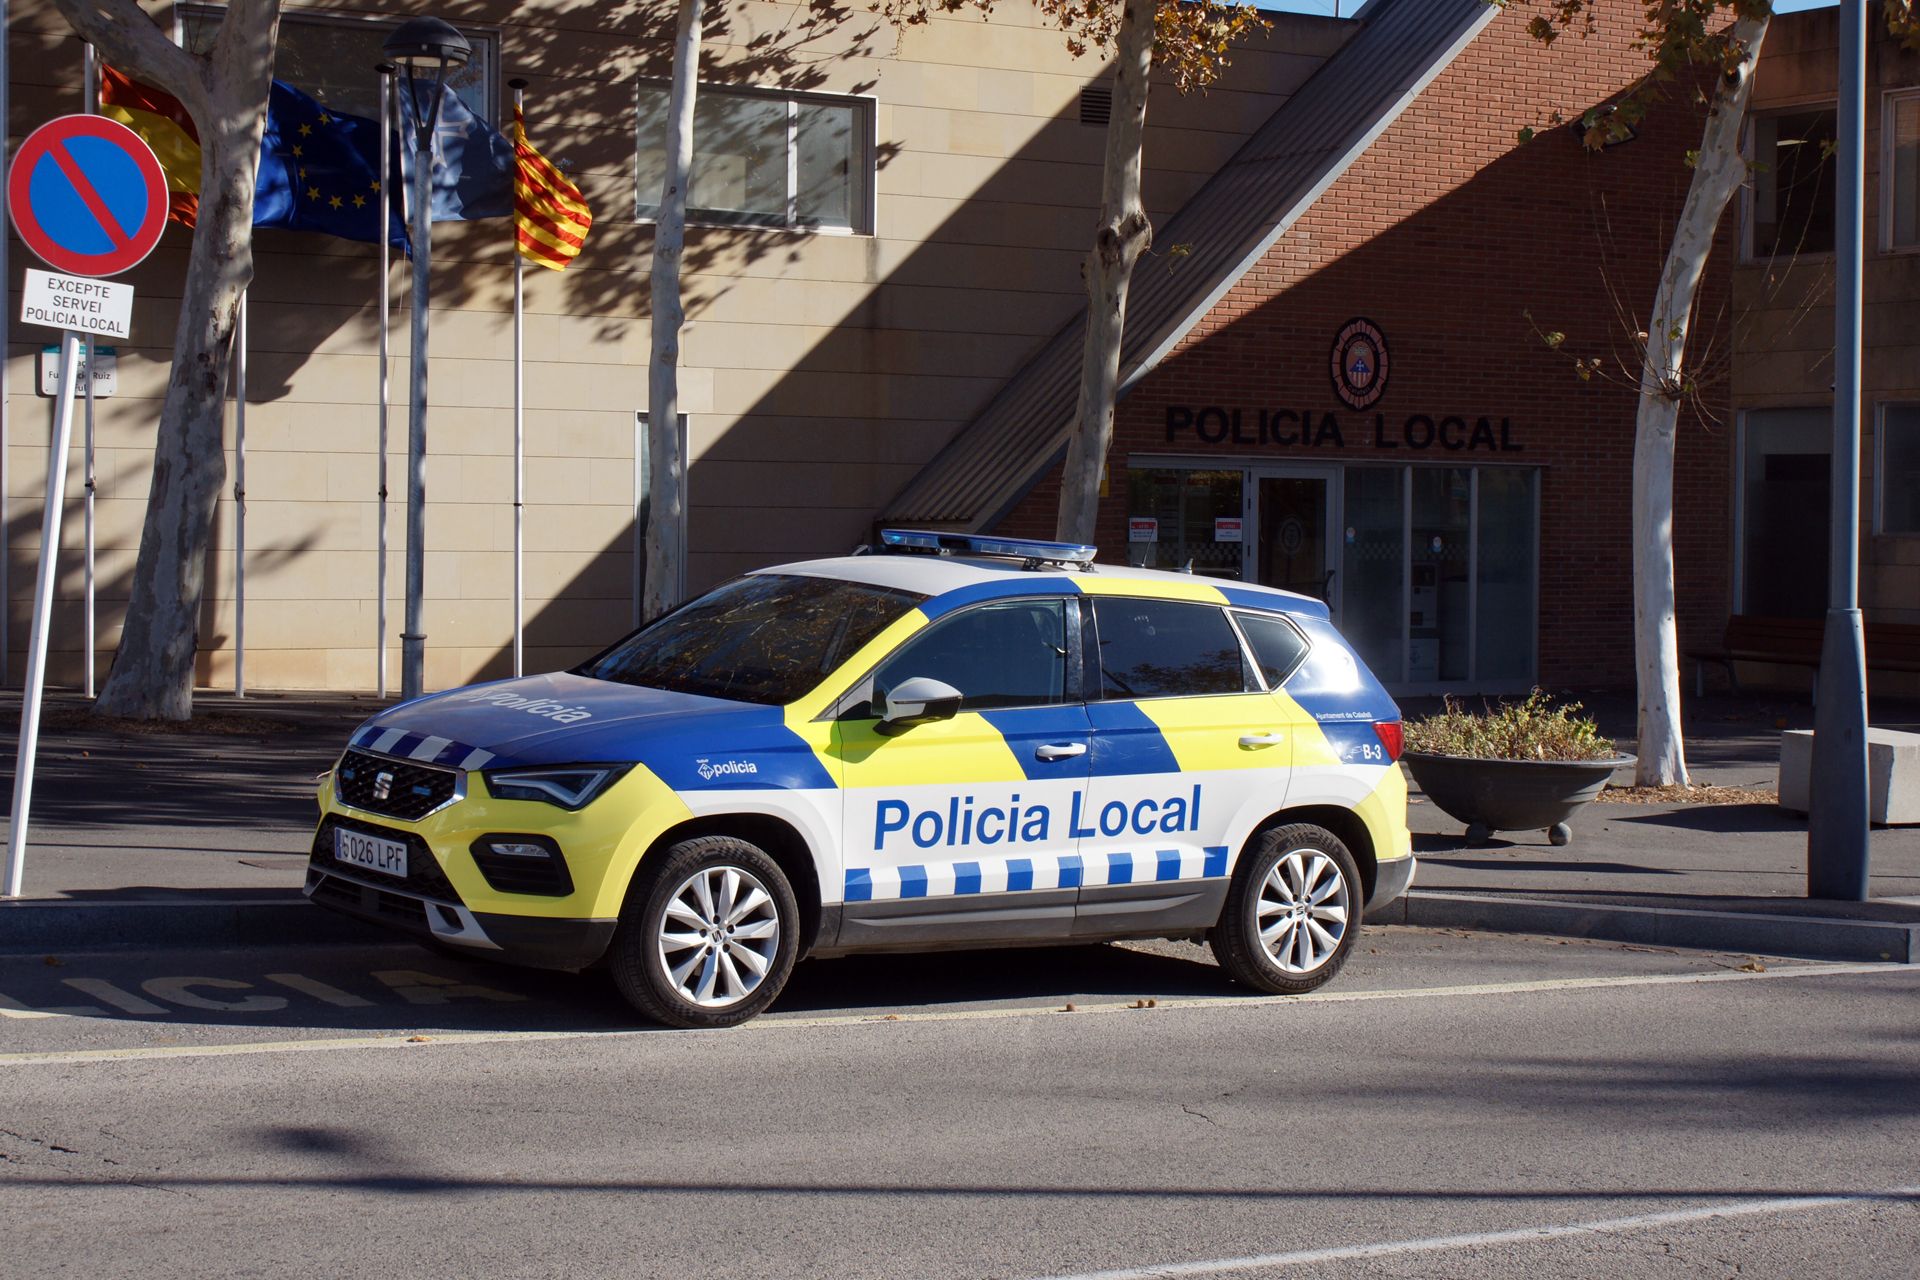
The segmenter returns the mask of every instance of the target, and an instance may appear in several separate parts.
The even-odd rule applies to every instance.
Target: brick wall
[[[1702,115],[1682,92],[1654,110],[1632,143],[1587,153],[1567,129],[1549,127],[1554,110],[1569,117],[1623,90],[1647,65],[1630,43],[1634,4],[1614,4],[1594,37],[1567,37],[1544,49],[1526,35],[1524,12],[1498,17],[1120,406],[1098,541],[1109,559],[1124,553],[1128,457],[1164,453],[1305,462],[1518,463],[1541,468],[1540,679],[1549,686],[1632,682],[1630,511],[1635,395],[1616,358],[1626,353],[1623,314],[1644,325],[1667,240],[1690,178],[1683,152],[1698,145]],[[1707,353],[1702,405],[1682,413],[1676,470],[1675,531],[1682,642],[1717,637],[1728,610],[1732,443],[1725,382],[1728,251],[1737,219],[1729,213],[1705,286],[1694,351]],[[1335,415],[1345,445],[1206,444],[1190,429],[1169,442],[1169,409],[1241,409],[1243,436],[1257,439],[1261,410]],[[1392,357],[1387,390],[1364,414],[1339,403],[1329,382],[1329,350],[1343,323],[1364,315],[1385,331]],[[1375,447],[1375,414],[1398,439],[1414,416],[1463,419],[1465,439],[1482,417],[1518,450],[1459,449]],[[999,526],[1009,534],[1051,537],[1060,483],[1056,467]],[[1613,377],[1579,381],[1571,356],[1599,356]],[[1535,328],[1567,335],[1559,352],[1548,350]],[[1538,130],[1529,143],[1517,140],[1523,125]]]

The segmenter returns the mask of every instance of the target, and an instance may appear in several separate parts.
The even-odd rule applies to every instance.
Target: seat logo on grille
[[[372,795],[373,799],[380,801],[384,801],[390,798],[391,787],[394,779],[393,773],[381,771],[376,774]]]

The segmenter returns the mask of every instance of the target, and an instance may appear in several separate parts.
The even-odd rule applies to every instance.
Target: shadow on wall
[[[597,212],[593,259],[639,265],[617,271],[575,265],[558,283],[569,315],[603,317],[595,340],[615,344],[646,319],[652,227],[633,220],[633,81],[670,77],[674,6],[627,0],[587,4],[565,15],[563,27],[509,26],[518,6],[488,0],[466,20],[502,24],[501,81],[531,69],[551,70],[547,83],[536,82],[534,139],[576,177]],[[267,230],[257,236],[248,403],[256,409],[288,398],[298,374],[326,347],[372,353],[377,341],[378,256],[376,247],[302,233]],[[809,0],[801,17],[776,30],[741,33],[726,6],[710,6],[703,32],[710,67],[722,55],[729,74],[749,83],[803,90],[820,86],[834,64],[866,58],[888,27],[878,18],[828,0]],[[484,305],[511,289],[511,220],[435,226],[433,299],[435,313]],[[690,313],[725,292],[729,273],[778,253],[797,256],[790,240],[746,228],[717,228],[690,235],[683,263],[685,304]],[[55,16],[42,31],[14,28],[9,37],[49,69],[14,94],[16,117],[37,118],[75,109],[79,45]],[[138,291],[135,332],[170,335],[174,331],[191,233],[170,224],[158,251],[126,278]],[[83,571],[79,555],[62,555],[50,671],[78,685]],[[30,626],[33,560],[16,554],[10,567],[11,601],[5,602],[13,665],[23,671]],[[130,568],[96,583],[98,646],[109,657],[118,637],[131,580]],[[231,638],[213,631],[217,602],[210,592],[204,601],[195,681],[211,679],[215,649]],[[309,535],[286,547],[248,550],[248,571],[264,574],[313,550],[319,538]],[[37,546],[41,504],[17,500],[8,531],[10,548]],[[560,78],[580,64],[583,45],[598,41],[613,71],[594,79]],[[136,352],[165,371],[172,347],[122,342],[123,359]],[[404,285],[396,288],[393,356],[405,357]],[[539,118],[567,121],[568,147],[540,137]],[[81,498],[70,476],[66,545],[80,524]],[[232,553],[209,552],[208,583],[224,581]],[[405,387],[396,383],[398,441],[405,439]],[[10,347],[39,345],[38,333],[9,333]],[[226,516],[233,478],[230,464],[215,525]],[[114,497],[146,503],[145,476],[138,489]],[[407,260],[396,252],[392,278],[404,280]],[[164,393],[164,371],[150,411],[157,418]],[[898,149],[883,144],[875,160],[888,164]],[[114,562],[127,561],[130,546],[111,550]],[[19,261],[32,259],[16,239],[12,253]],[[530,290],[553,282],[529,279]]]
[[[767,563],[848,552],[870,536],[875,512],[1059,329],[1084,307],[1078,276],[1096,221],[1104,132],[1082,120],[1077,99],[1038,126],[948,217],[920,237],[896,266],[867,278],[864,297],[761,395],[706,444],[689,470],[689,596],[727,577]],[[547,667],[571,664],[618,638],[612,631],[582,637],[579,612],[561,607],[615,570],[630,572],[635,526],[630,522],[525,625],[525,648]],[[1164,219],[1198,180],[1179,150],[1198,125],[1164,113],[1150,112],[1147,137],[1148,203]],[[475,678],[495,678],[511,674],[510,637]],[[1175,270],[1178,254],[1150,249],[1138,270]],[[732,246],[742,233],[690,227],[689,245],[720,237]],[[1010,219],[1030,219],[1032,244],[1009,241]],[[871,449],[848,444],[847,423],[870,429]],[[1310,44],[1272,52],[1316,58],[1324,52]],[[1173,100],[1172,86],[1155,79],[1157,101]],[[905,149],[899,140],[882,145],[882,160]],[[1105,70],[1089,64],[1086,84],[1099,83]],[[904,410],[896,398],[904,385],[914,408]],[[1266,81],[1250,81],[1247,89],[1276,93]],[[1166,185],[1157,201],[1151,183],[1161,174]],[[726,282],[706,281],[701,286],[717,294]],[[1254,126],[1242,119],[1230,127],[1245,133]],[[846,406],[829,414],[822,402]]]

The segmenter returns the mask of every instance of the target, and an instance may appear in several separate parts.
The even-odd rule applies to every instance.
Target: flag
[[[376,121],[331,110],[290,85],[277,80],[271,86],[255,196],[254,226],[316,232],[371,244],[379,241],[383,200],[379,175],[380,128]],[[390,241],[404,243],[405,232],[397,211],[389,210],[386,221]]]
[[[506,217],[514,211],[514,146],[490,124],[474,113],[452,86],[445,87],[434,130],[435,162],[432,169],[431,221],[439,222]],[[403,75],[399,80],[399,130],[409,176],[416,149],[416,106]]]
[[[134,130],[153,150],[165,174],[169,197],[169,218],[188,227],[195,226],[201,173],[201,149],[194,123],[184,106],[173,96],[133,80],[111,67],[101,64],[100,113]]]
[[[516,249],[533,263],[562,271],[580,253],[593,218],[579,188],[556,169],[527,140],[522,109],[516,104],[514,114],[514,143],[516,162],[514,185],[514,210]]]

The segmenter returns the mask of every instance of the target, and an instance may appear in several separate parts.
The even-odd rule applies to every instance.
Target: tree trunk
[[[1095,244],[1085,263],[1088,304],[1081,380],[1075,422],[1064,465],[1055,537],[1063,541],[1092,544],[1095,538],[1101,482],[1111,440],[1128,287],[1136,261],[1151,242],[1151,226],[1141,202],[1142,147],[1158,0],[1126,0],[1117,39],[1115,87],[1106,138],[1101,215]]]
[[[226,475],[223,435],[226,387],[239,301],[252,276],[251,229],[255,183],[280,10],[279,0],[237,0],[228,8],[209,54],[193,56],[171,44],[133,0],[55,0],[68,22],[116,65],[178,98],[194,118],[202,146],[201,195],[175,336],[172,368],[161,412],[149,498],[122,638],[94,710],[102,715],[183,721],[191,716],[198,624],[212,518]]]
[[[1739,18],[1732,34],[1746,51],[1738,66],[1717,83],[1691,185],[1670,245],[1650,319],[1642,367],[1634,452],[1632,517],[1636,679],[1638,694],[1638,760],[1635,783],[1642,786],[1688,785],[1682,730],[1673,543],[1673,477],[1677,420],[1684,394],[1686,345],[1696,294],[1724,208],[1747,174],[1739,142],[1757,58],[1769,23],[1769,15]]]
[[[650,621],[679,603],[686,561],[684,530],[686,462],[680,448],[678,380],[680,337],[685,318],[681,287],[686,209],[693,154],[693,127],[705,0],[679,0],[665,150],[665,171],[656,226],[651,275],[651,349],[648,418],[648,513],[645,534],[645,572],[642,621]]]

